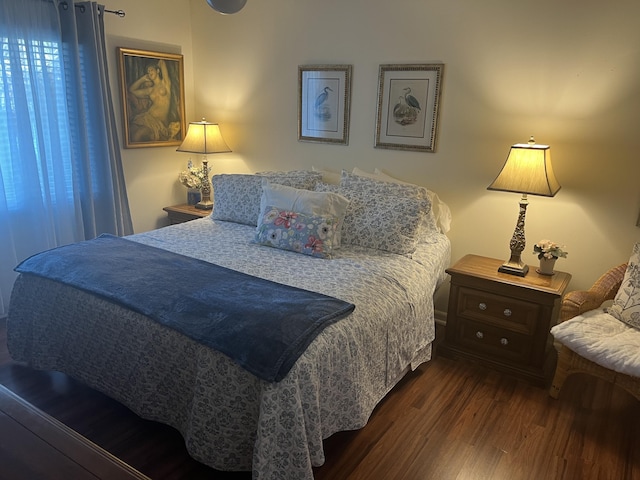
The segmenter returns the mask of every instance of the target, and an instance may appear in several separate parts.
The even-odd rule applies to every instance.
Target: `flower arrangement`
[[[534,246],[534,254],[537,254],[539,260],[540,259],[545,258],[549,259],[566,258],[569,253],[564,250],[565,246],[560,246],[555,242],[548,240],[544,239],[537,242]]]
[[[191,160],[189,160],[187,170],[180,172],[178,178],[181,184],[188,188],[193,189],[201,189],[206,179],[203,168],[194,167]]]

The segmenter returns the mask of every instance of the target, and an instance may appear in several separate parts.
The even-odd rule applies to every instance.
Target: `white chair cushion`
[[[636,377],[640,377],[640,330],[631,327],[609,314],[603,308],[589,311],[552,327],[551,332],[555,339],[583,357],[611,370]]]

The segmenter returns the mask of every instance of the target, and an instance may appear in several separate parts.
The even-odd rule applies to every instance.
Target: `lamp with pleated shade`
[[[220,129],[218,124],[208,122],[204,119],[200,122],[190,122],[186,136],[183,142],[176,150],[180,152],[193,153],[204,155],[202,162],[205,181],[201,189],[202,197],[201,201],[196,204],[195,208],[208,210],[213,208],[213,203],[211,199],[211,186],[209,178],[207,154],[232,152],[225,142],[221,134]]]
[[[499,267],[497,271],[525,277],[529,268],[521,259],[521,254],[525,246],[525,216],[528,203],[527,194],[553,197],[561,188],[553,172],[551,163],[550,146],[537,144],[532,136],[527,144],[512,144],[508,157],[496,179],[489,185],[488,189],[522,194],[518,219],[510,244],[511,255],[509,260]]]

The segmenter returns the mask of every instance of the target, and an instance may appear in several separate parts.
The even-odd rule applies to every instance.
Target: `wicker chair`
[[[598,377],[621,387],[640,400],[640,377],[631,376],[611,370],[600,365],[579,355],[564,345],[556,341],[555,346],[558,351],[558,360],[554,377],[549,392],[551,397],[558,398],[559,393],[567,377],[575,373],[585,373]],[[560,323],[591,310],[599,308],[605,301],[614,299],[623,279],[628,264],[624,263],[610,270],[600,277],[588,291],[574,291],[567,294],[563,299],[560,312]]]

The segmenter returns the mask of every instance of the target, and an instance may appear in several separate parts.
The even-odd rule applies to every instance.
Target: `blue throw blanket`
[[[276,382],[284,378],[298,358],[322,329],[353,311],[354,305],[325,295],[272,282],[206,262],[110,235],[104,235],[96,239],[61,247],[32,256],[15,268],[17,272],[33,274],[58,281],[97,295],[141,313],[206,345],[227,355],[234,361],[258,377],[267,381]]]

